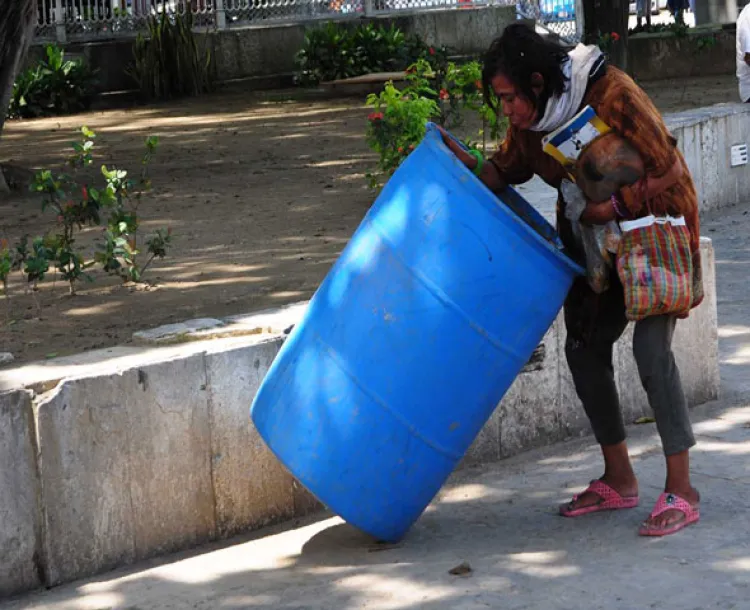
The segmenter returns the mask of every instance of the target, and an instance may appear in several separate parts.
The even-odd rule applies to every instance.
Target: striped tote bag
[[[684,217],[658,216],[650,215],[640,219],[620,222],[622,235],[617,254],[617,270],[624,289],[627,319],[638,320],[651,316],[669,314],[685,317],[694,305],[693,284],[693,257],[690,246],[690,236]]]

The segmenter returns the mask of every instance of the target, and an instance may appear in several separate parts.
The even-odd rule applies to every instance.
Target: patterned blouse
[[[696,190],[684,159],[660,114],[643,90],[627,74],[609,65],[605,74],[590,86],[583,103],[590,105],[602,120],[623,137],[638,151],[643,161],[647,175],[654,177],[664,176],[678,159],[684,168],[681,179],[667,190],[649,201],[650,210],[656,214],[684,215],[691,235],[691,245],[694,252],[699,249],[699,222]],[[552,187],[559,189],[567,174],[558,162],[542,150],[542,139],[545,133],[515,129],[512,125],[493,159],[508,184],[520,184],[529,180],[536,174]],[[621,189],[622,198],[635,219],[649,214],[645,205],[634,203],[635,199],[629,187]],[[558,203],[558,223],[565,220]],[[561,236],[565,242],[565,227],[560,226]]]
[[[694,265],[694,286],[702,297],[702,276],[700,262],[698,202],[695,188],[684,158],[676,145],[676,140],[669,132],[659,112],[646,94],[627,74],[612,66],[608,66],[605,73],[590,85],[583,102],[591,106],[600,118],[634,147],[641,155],[647,176],[662,177],[678,160],[683,169],[681,178],[672,186],[649,201],[650,211],[657,215],[668,213],[673,216],[684,215],[690,234]],[[492,160],[508,184],[522,184],[537,174],[549,185],[559,190],[562,180],[568,177],[561,164],[542,150],[543,133],[511,127]],[[569,222],[562,212],[562,197],[558,197],[557,213],[558,229],[562,240],[573,252],[577,251]],[[646,205],[637,202],[630,187],[623,187],[619,193],[634,219],[650,214]]]

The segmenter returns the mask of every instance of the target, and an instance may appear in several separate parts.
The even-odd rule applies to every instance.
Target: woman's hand
[[[454,155],[468,168],[473,171],[476,167],[478,163],[477,159],[471,155],[465,150],[447,133],[443,127],[437,126],[444,142]]]
[[[485,162],[481,170],[479,178],[491,191],[497,194],[504,190],[508,186],[502,174],[495,164],[491,162]],[[451,151],[469,170],[473,171],[477,168],[478,161],[475,157],[471,155],[446,132],[445,129],[438,125],[437,127],[445,144]]]

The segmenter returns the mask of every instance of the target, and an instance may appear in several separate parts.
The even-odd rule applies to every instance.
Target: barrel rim
[[[484,195],[489,195],[492,201],[502,205],[494,206],[519,226],[558,260],[560,261],[576,274],[581,276],[585,275],[584,269],[568,256],[554,247],[523,220],[503,203],[501,198],[496,195],[470,170],[461,162],[453,164],[453,170],[470,176],[469,186],[482,190]],[[441,148],[449,154],[453,155],[443,141],[437,125],[432,122],[427,122],[425,139]],[[531,210],[539,221],[548,227],[557,235],[556,230],[512,185],[507,186],[516,198]],[[466,146],[446,129],[447,134],[466,151]]]

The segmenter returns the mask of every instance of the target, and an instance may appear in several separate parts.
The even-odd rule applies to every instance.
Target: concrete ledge
[[[667,125],[677,139],[679,147],[683,153],[695,183],[699,198],[699,210],[703,212],[746,201],[750,192],[750,172],[747,165],[731,167],[731,146],[741,144],[750,144],[750,104],[723,104],[665,116]]]
[[[95,375],[64,380],[55,390],[38,398],[36,407],[44,513],[46,585],[54,585],[156,555],[191,547],[308,512],[317,503],[304,493],[262,443],[248,417],[249,404],[282,341],[278,339],[210,354],[203,352],[131,368],[115,374]]]
[[[641,81],[733,74],[735,70],[735,33],[718,27],[702,27],[689,30],[684,36],[677,37],[672,33],[637,34],[628,38],[628,72],[635,78]]]
[[[4,594],[58,584],[135,561],[232,535],[319,509],[319,505],[267,450],[248,417],[249,406],[286,335],[282,329],[300,319],[305,303],[232,320],[247,327],[274,329],[275,333],[189,342],[178,346],[133,348],[112,358],[111,350],[53,361],[48,367],[36,366],[0,371],[0,384],[11,385],[15,381],[52,389],[35,397],[36,436],[32,420],[32,393],[23,389],[0,394],[0,544],[4,552],[0,570],[0,592]],[[561,315],[549,330],[541,348],[510,389],[468,453],[463,463],[506,457],[527,449],[588,432],[588,423],[576,398],[564,356],[564,329]],[[702,240],[706,301],[679,325],[674,346],[691,406],[716,398],[719,390],[714,263],[711,240]],[[631,353],[631,335],[627,333],[617,346],[615,357],[617,379],[627,422],[648,412]],[[74,376],[59,377],[60,373],[74,371]]]
[[[40,526],[39,480],[37,474],[35,439],[31,392],[20,390],[0,394],[0,597],[35,588],[44,584],[41,545],[42,540]]]

